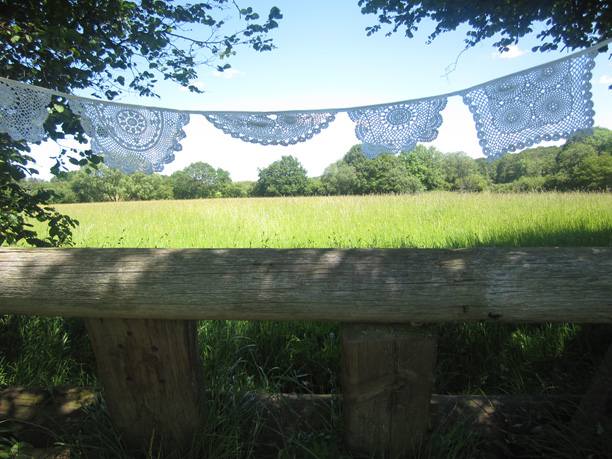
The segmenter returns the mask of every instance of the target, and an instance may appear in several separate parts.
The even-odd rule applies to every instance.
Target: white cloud
[[[214,71],[213,74],[218,77],[223,77],[227,79],[229,79],[239,75],[240,75],[244,74],[238,70],[233,68],[229,68],[229,69],[222,71],[224,72]]]
[[[520,50],[517,45],[512,45],[508,46],[508,51],[502,53],[496,52],[492,53],[493,58],[511,59],[516,58],[520,56],[529,52],[528,50]]]
[[[605,84],[609,85],[612,84],[612,76],[604,75],[600,78],[600,82],[601,84]]]

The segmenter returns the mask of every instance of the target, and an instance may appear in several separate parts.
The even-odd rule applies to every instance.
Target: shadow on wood
[[[418,448],[427,428],[428,413],[436,355],[437,335],[435,327],[404,324],[352,324],[342,323],[342,354],[343,414],[346,442],[349,448],[371,454],[381,454],[381,449],[390,451],[392,457],[398,457],[411,452],[413,448]]]
[[[573,413],[580,400],[581,396],[448,396],[434,395],[431,399],[428,419],[429,429],[452,429],[458,425],[464,426],[493,441],[501,441],[514,424],[529,418],[536,422],[549,420],[552,413],[563,411]],[[62,441],[62,435],[75,424],[69,420],[81,419],[85,414],[84,406],[95,412],[99,399],[89,388],[54,388],[51,392],[36,387],[10,387],[0,393],[0,419],[11,425],[15,436],[21,441],[25,441],[45,451],[55,454],[62,453],[51,446],[58,441]],[[331,417],[338,416],[342,402],[341,395],[317,395],[271,394],[249,392],[242,402],[256,405],[252,422],[260,424],[260,442],[273,452],[282,447],[286,439],[300,433],[311,434],[326,430],[336,421]]]
[[[196,322],[179,320],[113,319],[84,319],[96,357],[99,377],[104,389],[104,395],[112,418],[129,445],[138,446],[154,443],[155,449],[189,444],[199,423],[207,415],[199,410],[206,406],[202,402],[204,387],[201,359],[198,351]]]
[[[612,248],[511,248],[433,249],[82,249],[0,248],[0,274],[5,282],[0,283],[0,313],[84,317],[204,320],[215,319],[230,320],[325,321],[370,323],[516,322],[543,322],[612,323]]]

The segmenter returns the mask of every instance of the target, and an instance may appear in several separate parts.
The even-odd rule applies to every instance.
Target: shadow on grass
[[[597,230],[587,229],[567,229],[561,228],[553,231],[534,228],[525,229],[519,232],[508,231],[503,230],[492,236],[482,236],[477,234],[461,236],[460,240],[447,239],[445,246],[449,248],[482,247],[608,247],[612,246],[612,224],[608,227]]]

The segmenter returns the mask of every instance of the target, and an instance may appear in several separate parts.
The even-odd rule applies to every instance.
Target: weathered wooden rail
[[[0,248],[0,271],[2,278],[0,297],[1,313],[109,318],[152,319],[194,319],[329,321],[370,323],[505,322],[611,322],[612,248],[529,248],[514,249],[486,248],[453,250],[403,249],[230,249],[226,250],[190,249],[18,249]]]
[[[343,410],[349,446],[372,451],[384,444],[394,453],[407,450],[422,436],[431,393],[431,374],[434,370],[436,339],[434,329],[423,324],[446,322],[561,322],[612,323],[612,248],[479,248],[454,250],[398,249],[40,249],[0,248],[0,313],[85,317],[111,413],[128,438],[148,441],[152,433],[186,440],[202,414],[196,410],[203,386],[198,359],[194,320],[221,319],[233,320],[332,321],[343,322]]]

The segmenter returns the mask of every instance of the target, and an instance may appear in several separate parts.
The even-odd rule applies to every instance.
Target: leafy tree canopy
[[[2,2],[0,9],[0,60],[4,76],[64,92],[79,89],[91,89],[95,95],[112,99],[125,89],[137,91],[141,95],[153,95],[157,78],[170,79],[197,92],[197,87],[188,85],[197,75],[197,67],[234,54],[239,45],[248,45],[259,51],[272,50],[271,40],[265,38],[266,33],[278,25],[276,20],[282,18],[279,8],[272,8],[265,23],[256,22],[260,17],[251,7],[238,9],[237,13],[245,20],[244,29],[223,36],[227,8],[237,4],[225,0],[213,0],[203,3],[181,5],[161,0],[128,1],[124,0],[47,0],[42,3],[29,0],[24,2]],[[219,70],[230,67],[224,64]]]
[[[469,25],[465,40],[468,48],[488,38],[496,36],[497,40],[493,45],[502,50],[506,50],[509,45],[518,43],[519,39],[534,32],[535,25],[541,25],[542,29],[537,36],[543,43],[533,49],[544,51],[557,49],[562,46],[572,49],[582,49],[612,37],[612,2],[608,0],[481,0],[450,2],[446,0],[413,1],[409,0],[358,0],[364,14],[378,14],[379,24],[367,28],[369,34],[377,32],[385,25],[392,26],[390,34],[403,30],[408,38],[412,38],[422,21],[432,20],[436,26],[429,36],[430,42],[445,32],[452,31],[463,25]]]

